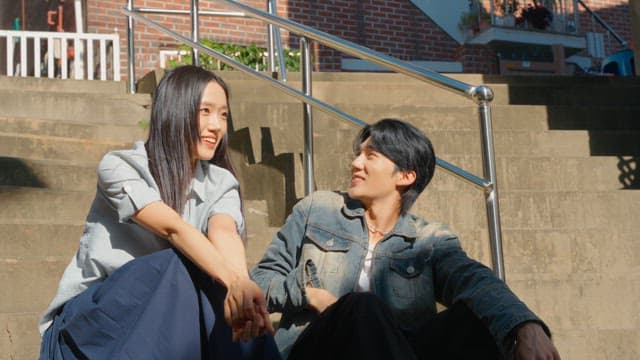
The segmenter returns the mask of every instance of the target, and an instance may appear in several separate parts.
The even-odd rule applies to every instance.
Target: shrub
[[[248,45],[227,44],[204,39],[200,41],[201,44],[230,57],[251,68],[258,71],[265,71],[268,67],[268,56],[267,49],[259,47],[254,44]],[[232,67],[201,51],[199,54],[200,66],[210,70],[227,70],[232,69]],[[283,49],[286,71],[300,71],[300,50]],[[172,67],[191,63],[191,47],[184,45],[179,47],[185,54],[176,59],[169,60],[169,66]]]

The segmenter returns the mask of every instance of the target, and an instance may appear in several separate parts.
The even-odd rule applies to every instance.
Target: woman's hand
[[[324,289],[307,287],[305,289],[308,302],[309,306],[316,311],[321,314],[325,309],[337,301],[336,297],[328,291]]]
[[[241,340],[246,341],[250,338],[254,338],[262,335],[266,332],[272,334],[274,333],[274,329],[271,323],[264,296],[259,287],[247,277],[243,276],[235,278],[226,284],[227,290],[227,294],[224,303],[224,307],[225,319],[232,329],[233,341]]]

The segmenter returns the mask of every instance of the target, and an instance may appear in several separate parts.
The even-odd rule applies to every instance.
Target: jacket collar
[[[415,240],[417,237],[415,222],[415,220],[413,216],[405,212],[401,214],[397,222],[394,227],[388,235],[396,235],[401,236],[409,240]],[[342,209],[343,214],[350,218],[354,218],[356,217],[363,218],[363,224],[365,211],[363,205],[360,201],[350,198],[345,192],[344,196],[345,200]]]

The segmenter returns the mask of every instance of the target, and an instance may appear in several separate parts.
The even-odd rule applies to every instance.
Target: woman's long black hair
[[[197,158],[196,151],[196,146],[199,140],[198,116],[202,95],[207,85],[212,82],[217,83],[224,90],[229,111],[228,118],[231,122],[231,111],[229,107],[229,94],[228,87],[222,79],[213,73],[195,66],[188,65],[168,70],[160,82],[153,97],[149,134],[145,147],[148,155],[150,171],[158,186],[162,200],[181,215],[187,200],[187,192],[190,184],[195,174],[192,159]],[[235,176],[227,151],[227,135],[225,134],[210,162],[228,170]]]

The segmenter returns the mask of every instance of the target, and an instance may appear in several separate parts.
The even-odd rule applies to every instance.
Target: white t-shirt
[[[148,168],[148,159],[144,143],[140,141],[135,143],[133,149],[114,151],[105,155],[98,166],[98,181],[96,194],[86,219],[78,250],[67,267],[60,281],[55,297],[44,314],[39,326],[41,335],[50,326],[53,316],[58,308],[86,289],[93,283],[104,279],[127,262],[137,257],[149,254],[169,247],[169,242],[159,237],[135,223],[130,219],[136,212],[152,202],[161,201],[159,190]],[[233,217],[240,233],[244,226],[238,189],[238,182],[230,172],[207,162],[200,161],[196,168],[195,176],[190,187],[188,199],[182,215],[183,219],[198,229],[205,235],[208,231],[208,220],[213,215],[223,213]]]
[[[376,245],[369,243],[362,270],[361,270],[356,289],[357,292],[370,292],[370,284],[371,268],[373,256],[373,251]]]

